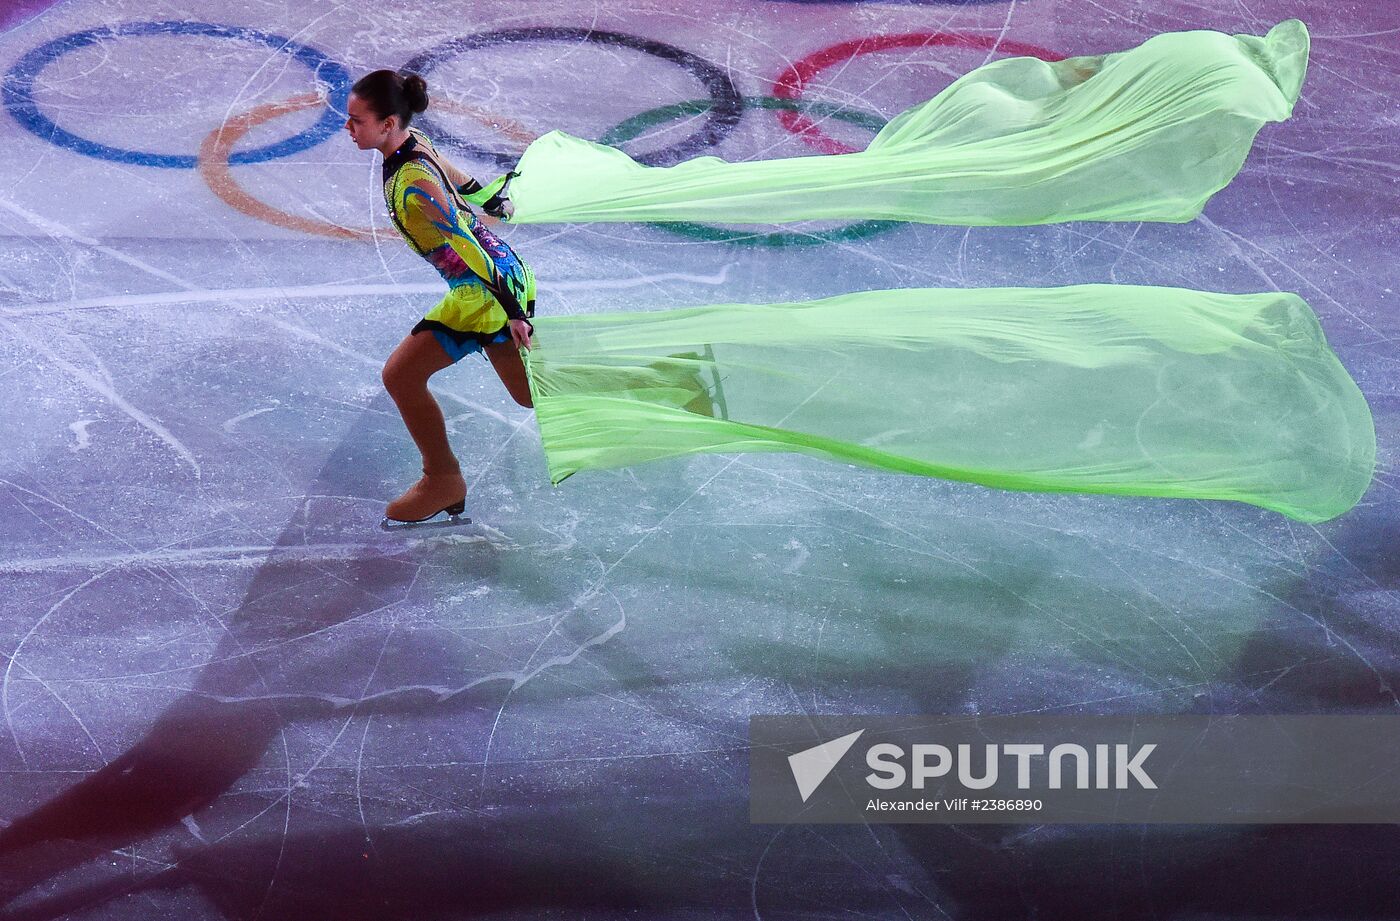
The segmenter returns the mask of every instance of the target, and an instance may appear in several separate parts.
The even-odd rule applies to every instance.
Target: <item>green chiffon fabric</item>
[[[814,219],[883,219],[957,225],[1028,225],[1075,220],[1188,222],[1237,174],[1262,124],[1289,118],[1305,75],[1309,43],[1305,24],[1289,19],[1261,37],[1198,31],[1159,34],[1130,51],[1049,62],[1027,57],[1000,59],[966,74],[933,98],[894,117],[862,152],[733,163],[705,156],[665,168],[643,167],[619,150],[553,130],[528,145],[511,189],[515,223],[630,221],[708,221],[769,224]]]
[[[1309,305],[1290,292],[1231,295],[1161,287],[1086,285],[1060,288],[910,289],[861,292],[816,301],[770,305],[723,305],[650,312],[535,318],[535,347],[525,355],[548,469],[555,484],[577,471],[713,452],[794,452],[881,469],[1022,490],[1238,500],[1308,522],[1327,520],[1353,507],[1370,483],[1377,445],[1367,402],[1329,347]]]

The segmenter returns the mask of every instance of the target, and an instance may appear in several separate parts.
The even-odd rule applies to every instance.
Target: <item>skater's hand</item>
[[[508,222],[514,213],[514,207],[509,198],[494,198],[487,202],[483,207],[487,214],[500,220]]]
[[[531,349],[530,338],[532,331],[532,326],[528,321],[521,319],[510,319],[509,326],[512,338],[516,348]]]

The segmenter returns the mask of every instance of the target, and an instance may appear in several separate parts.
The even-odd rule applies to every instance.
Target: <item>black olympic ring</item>
[[[712,62],[672,45],[623,33],[575,27],[531,27],[495,30],[456,38],[417,55],[404,66],[404,71],[426,75],[445,60],[468,51],[499,45],[539,41],[585,42],[631,49],[675,63],[697,78],[708,92],[711,102],[703,125],[699,130],[675,144],[634,157],[637,161],[650,166],[674,165],[720,143],[738,125],[743,113],[743,98],[726,72]],[[521,153],[489,150],[444,130],[427,118],[426,114],[419,119],[430,136],[463,152],[486,158],[507,169],[515,165]]]

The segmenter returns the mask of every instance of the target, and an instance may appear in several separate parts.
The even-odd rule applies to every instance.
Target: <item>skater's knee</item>
[[[521,406],[527,408],[533,408],[533,403],[531,395],[527,388],[522,392],[511,391],[511,395],[516,402]]]
[[[391,396],[395,396],[408,393],[421,388],[425,386],[426,380],[420,378],[406,362],[397,361],[392,357],[383,367],[381,373],[381,380],[385,388]]]
[[[392,360],[386,362],[381,370],[381,381],[385,389],[392,395],[400,384],[400,372]]]

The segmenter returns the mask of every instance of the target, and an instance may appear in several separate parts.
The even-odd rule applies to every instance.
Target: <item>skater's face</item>
[[[349,97],[347,107],[348,117],[345,126],[356,146],[362,150],[376,149],[382,147],[388,139],[398,128],[398,117],[393,115],[383,119],[379,118],[366,101],[352,92]]]

